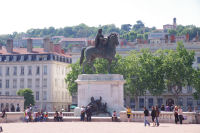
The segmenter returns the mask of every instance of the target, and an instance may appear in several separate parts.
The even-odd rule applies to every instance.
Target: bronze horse
[[[113,33],[111,33],[108,37],[105,44],[101,44],[101,47],[97,48],[93,46],[88,47],[81,50],[80,65],[83,63],[83,67],[82,72],[83,74],[84,72],[84,68],[87,63],[92,67],[93,72],[97,71],[96,70],[94,66],[93,65],[94,60],[97,58],[102,58],[107,59],[109,63],[108,66],[108,71],[110,74],[110,68],[112,61],[112,60],[116,60],[115,56],[116,52],[116,46],[119,45],[118,37],[117,34]],[[84,55],[85,57],[86,58],[84,62],[83,61],[84,59]]]

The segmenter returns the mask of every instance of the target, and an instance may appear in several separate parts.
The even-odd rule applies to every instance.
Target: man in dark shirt
[[[147,119],[149,115],[149,113],[148,108],[147,110],[145,106],[144,109],[144,125],[145,127],[147,123],[150,127],[150,124]]]

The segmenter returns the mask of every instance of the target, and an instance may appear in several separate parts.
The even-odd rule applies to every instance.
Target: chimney
[[[32,40],[33,39],[29,38],[27,40],[27,51],[31,53],[32,51],[33,46],[32,45]]]
[[[50,52],[54,52],[54,45],[52,41],[50,41]]]
[[[12,53],[13,51],[13,40],[12,39],[8,39],[6,45],[7,52]]]
[[[48,38],[44,38],[43,43],[43,47],[45,52],[50,52],[50,39]]]

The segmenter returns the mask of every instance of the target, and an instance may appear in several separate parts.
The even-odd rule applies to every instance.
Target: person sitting
[[[6,110],[4,109],[2,110],[2,114],[1,118],[4,119],[6,116]]]
[[[117,115],[116,111],[113,111],[112,118],[113,123],[115,121],[116,123],[117,119]]]
[[[25,121],[28,122],[29,122],[29,118],[28,111],[29,113],[28,106],[24,113]]]
[[[45,112],[44,115],[44,121],[46,122],[48,118],[48,112]]]
[[[20,108],[18,103],[17,105],[16,112],[20,112]]]
[[[57,110],[54,115],[54,121],[59,121],[59,115]]]
[[[59,121],[63,121],[63,115],[62,110],[59,115]]]
[[[162,103],[161,107],[161,111],[165,111],[165,107]]]

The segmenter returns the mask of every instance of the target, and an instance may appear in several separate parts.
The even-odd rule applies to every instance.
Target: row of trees
[[[128,56],[124,57],[117,55],[116,57],[118,60],[117,65],[112,64],[111,74],[122,74],[126,80],[125,89],[125,93],[137,99],[137,95],[138,96],[146,95],[145,94],[148,90],[152,95],[156,96],[160,95],[165,92],[171,90],[170,92],[174,94],[176,104],[183,87],[187,86],[191,86],[195,87],[196,91],[194,94],[195,98],[199,98],[200,94],[200,71],[193,68],[192,65],[194,61],[194,51],[187,51],[182,43],[179,43],[177,47],[176,51],[170,50],[159,50],[153,53],[147,49],[143,49],[141,52],[131,51]],[[81,68],[78,63],[72,64],[71,67],[72,71],[67,74],[66,79],[66,83],[68,84],[68,88],[71,94],[76,93],[77,91],[77,85],[75,81],[81,73]],[[94,66],[96,67],[96,73],[107,73],[107,64],[109,63],[102,59],[95,60]],[[91,74],[93,73],[90,67],[88,65],[87,68],[86,73]]]
[[[95,37],[96,34],[98,29],[101,28],[103,29],[103,34],[110,34],[111,32],[115,32],[119,34],[121,38],[125,39],[128,41],[135,41],[135,39],[140,39],[147,40],[148,38],[148,34],[151,32],[160,32],[156,30],[156,27],[148,27],[140,20],[139,20],[135,22],[137,23],[135,24],[122,24],[120,29],[113,24],[105,25],[101,26],[100,24],[98,27],[92,27],[88,26],[85,24],[80,24],[76,26],[69,26],[62,28],[57,28],[52,27],[40,29],[30,29],[25,32],[17,33],[19,32],[13,32],[12,34],[8,35],[0,35],[0,43],[5,45],[7,38],[11,38],[15,39],[23,37],[45,37],[49,36],[49,37],[53,36],[57,36],[74,37],[74,38],[81,37]],[[171,34],[176,35],[186,35],[188,32],[190,36],[190,40],[194,38],[198,31],[200,34],[200,28],[193,25],[184,26],[180,25],[178,25],[176,30],[171,30],[167,31]]]

